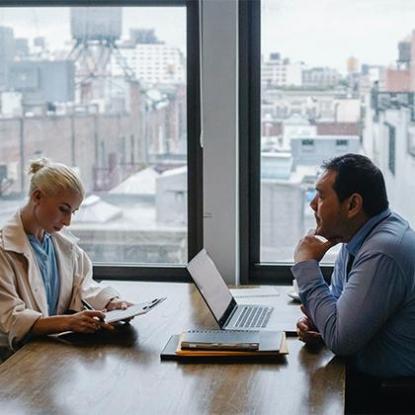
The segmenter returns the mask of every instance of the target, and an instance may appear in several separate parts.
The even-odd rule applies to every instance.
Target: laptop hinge
[[[225,324],[237,305],[237,304],[234,298],[233,297],[227,308],[222,316],[219,321],[219,326],[222,328]]]

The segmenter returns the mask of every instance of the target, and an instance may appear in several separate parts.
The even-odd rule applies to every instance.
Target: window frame
[[[260,135],[261,127],[261,1],[257,0],[239,1],[239,147],[240,151],[239,158],[239,215],[240,243],[239,247],[240,257],[240,284],[291,284],[293,278],[290,269],[294,263],[277,262],[273,263],[260,262],[260,207],[261,139]],[[333,266],[320,266],[324,276],[328,280],[333,270]]]
[[[202,226],[203,210],[203,181],[202,177],[203,169],[202,149],[199,142],[200,130],[200,93],[199,70],[200,66],[199,51],[199,6],[198,1],[186,0],[54,0],[28,0],[12,1],[3,1],[0,7],[60,7],[83,6],[95,7],[99,6],[138,7],[167,7],[182,6],[186,7],[187,55],[186,69],[187,113],[187,163],[188,205],[187,212],[188,224],[187,228],[188,248],[188,261],[203,247],[203,230]],[[126,265],[110,263],[94,263],[93,268],[94,279],[101,280],[109,279],[120,280],[179,282],[191,282],[191,278],[186,269],[185,265],[177,266],[165,264]]]

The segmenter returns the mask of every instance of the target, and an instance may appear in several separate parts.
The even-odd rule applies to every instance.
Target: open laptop
[[[281,325],[271,318],[273,314],[274,308],[270,306],[254,304],[237,304],[229,289],[206,250],[202,249],[188,264],[187,268],[194,282],[221,329],[230,330],[284,330]]]

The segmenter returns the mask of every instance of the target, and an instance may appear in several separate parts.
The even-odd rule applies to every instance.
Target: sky
[[[410,34],[415,27],[415,0],[263,0],[261,8],[262,52],[265,56],[271,52],[280,52],[284,57],[288,57],[293,61],[302,61],[311,66],[328,66],[336,68],[342,72],[346,70],[346,59],[351,56],[357,57],[361,63],[388,65],[397,59],[398,53],[398,42]]]
[[[0,8],[0,26],[5,26],[13,28],[15,37],[33,38],[39,36],[45,37],[51,49],[62,48],[63,44],[70,39],[70,15],[69,8],[65,7],[38,7],[36,8],[21,7],[17,8]],[[177,46],[185,53],[186,49],[186,11],[184,7],[157,7],[153,8],[143,7],[124,7],[122,15],[123,17],[123,38],[128,38],[129,28],[154,28],[159,39],[170,45]]]
[[[294,61],[302,61],[311,66],[330,66],[344,72],[346,68],[346,59],[351,56],[357,57],[361,63],[389,65],[397,59],[397,43],[415,29],[415,0],[262,0],[261,8],[262,24],[262,54],[267,55],[271,52],[278,52]],[[0,25],[14,28],[15,36],[31,38],[38,36],[46,37],[51,49],[63,48],[64,42],[70,40],[69,8],[0,8]],[[173,7],[137,8],[123,8],[123,37],[127,39],[129,28],[155,28],[157,36],[168,44],[179,47],[185,54],[186,36],[185,26],[186,16],[185,7]]]

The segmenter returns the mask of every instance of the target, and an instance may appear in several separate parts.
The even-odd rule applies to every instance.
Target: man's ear
[[[357,193],[355,193],[350,196],[348,201],[347,212],[349,218],[353,218],[363,210],[363,199],[361,195]]]

